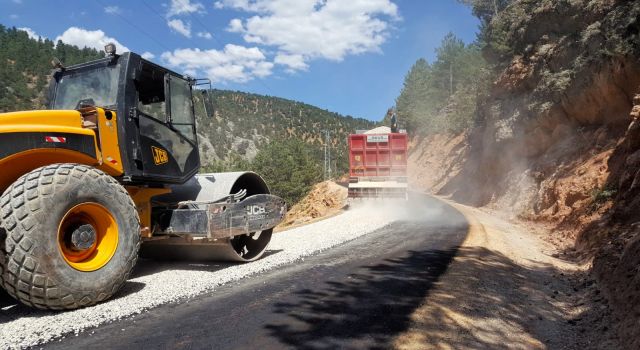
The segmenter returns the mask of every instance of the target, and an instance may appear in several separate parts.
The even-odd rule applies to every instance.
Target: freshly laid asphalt
[[[451,207],[431,197],[416,195],[406,204],[407,214],[403,220],[344,244],[292,264],[223,286],[212,292],[181,303],[161,306],[132,317],[105,325],[46,344],[43,348],[56,349],[284,349],[389,348],[394,337],[408,328],[412,312],[423,302],[433,285],[446,270],[467,233],[468,225],[463,215]],[[155,262],[142,260],[139,264],[141,270]]]

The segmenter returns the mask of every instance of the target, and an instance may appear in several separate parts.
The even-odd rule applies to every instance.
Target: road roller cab
[[[141,245],[143,255],[156,258],[190,258],[253,261],[261,256],[270,240],[272,230],[283,218],[286,208],[283,200],[270,194],[267,184],[255,173],[249,172],[196,175],[200,168],[193,96],[198,81],[157,65],[130,51],[117,56],[113,47],[108,45],[106,58],[70,67],[57,63],[50,85],[48,110],[15,112],[0,114],[0,277],[0,283],[12,296],[26,304],[45,309],[70,309],[94,304],[108,298],[120,288],[135,265]]]

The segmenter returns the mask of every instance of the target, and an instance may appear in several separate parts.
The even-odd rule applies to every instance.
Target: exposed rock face
[[[553,176],[559,167],[574,161],[588,149],[611,147],[610,141],[622,136],[630,120],[629,113],[633,105],[632,98],[640,85],[640,46],[638,36],[640,3],[628,1],[537,1],[528,0],[515,2],[492,23],[491,35],[501,36],[510,49],[491,46],[486,49],[486,56],[495,59],[503,68],[490,95],[480,106],[479,126],[470,135],[471,155],[459,180],[451,183],[445,190],[461,193],[455,199],[483,206],[499,197],[510,196],[520,203],[522,198],[531,198],[529,206],[536,214],[547,209],[538,193],[543,180]],[[526,187],[513,186],[514,180],[527,173]],[[471,191],[458,191],[465,187]]]
[[[363,119],[344,116],[302,103],[275,97],[232,91],[218,90],[214,89],[207,94],[214,106],[213,115],[207,116],[205,110],[201,95],[197,93],[195,103],[199,135],[201,160],[203,165],[210,165],[237,157],[246,160],[253,160],[261,147],[273,140],[292,138],[299,139],[313,147],[320,149],[325,143],[321,130],[330,130],[332,137],[332,154],[341,159],[346,159],[347,150],[346,143],[347,135],[358,129],[370,129],[375,123]]]
[[[412,150],[408,158],[408,172],[410,188],[415,189],[424,189],[434,192],[439,192],[445,184],[460,173],[463,164],[466,159],[468,150],[467,138],[466,134],[453,135],[435,134],[420,139],[416,138],[412,140],[409,149]]]
[[[608,299],[614,308],[620,321],[619,334],[630,350],[640,348],[640,277],[640,114],[640,94],[634,97],[634,105],[630,113],[632,120],[627,129],[624,137],[614,151],[609,161],[611,172],[607,185],[616,189],[617,194],[608,215],[600,220],[594,222],[582,232],[578,239],[578,245],[588,248],[596,252],[593,267],[595,275],[599,280]]]
[[[640,1],[606,0],[516,0],[491,22],[488,33],[490,39],[484,55],[499,67],[499,74],[488,97],[480,102],[477,123],[470,133],[461,171],[443,186],[435,187],[442,194],[451,194],[455,200],[475,205],[488,205],[511,211],[518,216],[557,224],[556,234],[572,240],[585,257],[594,257],[594,272],[620,323],[620,338],[632,350],[640,347],[640,187]]]

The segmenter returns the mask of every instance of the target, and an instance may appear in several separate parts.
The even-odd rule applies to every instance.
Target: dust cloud
[[[409,193],[409,200],[384,198],[378,199],[351,199],[348,210],[360,213],[363,221],[370,217],[384,217],[390,222],[403,221],[401,222],[425,223],[431,226],[439,226],[443,227],[463,225],[467,223],[463,215],[455,209],[444,202],[432,196],[416,193]]]

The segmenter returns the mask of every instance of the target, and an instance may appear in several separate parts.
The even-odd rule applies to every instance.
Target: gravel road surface
[[[285,265],[249,279],[227,284],[212,292],[184,302],[165,305],[128,319],[111,323],[65,339],[47,344],[44,348],[87,348],[97,344],[113,349],[179,349],[183,348],[250,349],[314,348],[319,349],[352,348],[389,348],[395,336],[408,327],[411,315],[447,267],[467,233],[467,222],[458,212],[426,197],[411,203],[411,215],[360,238],[294,263]],[[342,229],[333,221],[329,221],[330,229],[321,235],[329,235],[329,231]],[[363,224],[376,218],[367,216]]]
[[[159,319],[151,315],[181,317],[197,323],[200,331],[209,334],[214,322],[219,333],[200,339],[204,344],[226,344],[233,348],[239,343],[219,341],[217,337],[230,337],[251,324],[269,333],[268,322],[252,317],[251,307],[266,306],[265,302],[278,303],[286,299],[278,296],[284,286],[289,286],[285,293],[293,298],[299,290],[291,283],[307,276],[308,291],[314,293],[313,285],[324,283],[336,266],[345,265],[336,274],[350,280],[360,273],[354,270],[358,266],[365,270],[373,263],[384,264],[385,259],[399,258],[415,249],[414,255],[423,250],[432,252],[432,239],[446,241],[445,251],[457,245],[464,235],[464,229],[452,236],[447,229],[439,229],[449,218],[458,224],[463,221],[453,210],[434,201],[420,197],[399,210],[397,205],[359,206],[329,219],[274,235],[272,242],[265,258],[249,264],[165,262],[141,260],[134,276],[114,299],[93,307],[67,312],[45,312],[18,305],[4,294],[0,296],[0,348],[11,348],[35,346],[66,337],[62,342],[55,341],[49,345],[61,344],[65,347],[85,347],[96,343],[76,344],[72,342],[104,335],[108,340],[101,345],[127,347],[128,342],[136,342],[139,347],[150,345],[139,337],[127,338],[120,334],[115,338],[102,328],[123,333],[122,329],[137,330],[138,335],[157,335],[159,331],[170,337],[170,330],[179,330],[170,319],[160,323],[165,329],[146,330],[144,326],[135,326],[142,318],[146,320]],[[321,254],[311,259],[305,258],[368,234],[369,238]],[[202,307],[208,310],[204,315],[189,317],[197,303],[208,303]],[[270,312],[275,319],[284,317],[265,307],[260,312],[266,319]],[[393,308],[394,301],[384,299],[369,302],[382,303],[380,307]],[[392,275],[393,262],[389,262],[388,273]],[[154,346],[163,347],[159,337]],[[249,340],[243,330],[241,339]],[[291,275],[298,278],[283,281]],[[439,254],[452,255],[448,253],[435,253],[442,262]],[[365,278],[362,283],[374,282]],[[268,289],[261,292],[257,287]]]

